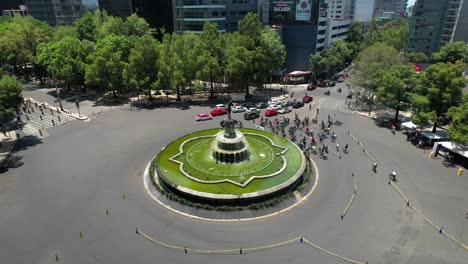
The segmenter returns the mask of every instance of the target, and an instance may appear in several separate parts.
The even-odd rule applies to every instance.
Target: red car
[[[304,102],[302,103],[309,103],[313,101],[313,97],[307,95],[305,96],[304,96],[302,101]]]
[[[279,114],[278,111],[277,111],[273,109],[267,109],[265,113],[265,116],[269,117],[271,116],[275,116]]]
[[[318,86],[319,87],[328,87],[328,82],[323,81],[319,83]]]
[[[311,91],[316,89],[317,87],[317,85],[315,84],[309,84],[307,88],[308,91]]]
[[[210,112],[211,117],[212,116],[215,116],[224,115],[228,113],[228,111],[224,109],[215,108],[214,110]]]

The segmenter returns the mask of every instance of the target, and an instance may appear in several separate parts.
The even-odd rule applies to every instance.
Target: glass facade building
[[[57,25],[68,25],[72,24],[75,20],[79,18],[83,15],[84,11],[83,5],[81,0],[27,0],[26,2],[28,9],[29,14],[35,18],[54,26]]]

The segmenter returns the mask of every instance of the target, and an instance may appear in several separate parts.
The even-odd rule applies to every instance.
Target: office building
[[[334,42],[338,40],[344,40],[348,38],[349,29],[352,22],[350,12],[345,10],[350,10],[350,5],[351,1],[337,0],[321,0],[320,5],[320,9],[318,22],[317,41],[316,48],[316,52],[319,53],[323,52],[327,48]]]
[[[35,18],[54,26],[57,25],[70,25],[74,21],[82,16],[84,11],[83,5],[81,0],[27,0],[26,2],[29,14]]]
[[[17,10],[20,5],[24,5],[25,3],[25,1],[23,0],[1,0],[0,3],[0,12],[4,10]]]
[[[372,20],[374,15],[375,5],[375,0],[355,0],[353,16],[354,16],[353,19],[360,22],[368,22]]]
[[[178,32],[183,32],[202,33],[204,22],[210,22],[218,24],[218,28],[220,32],[232,32],[237,30],[238,21],[250,12],[257,13],[258,9],[257,0],[172,0],[174,9],[174,29]]]
[[[8,17],[21,16],[26,16],[28,15],[27,8],[25,5],[21,5],[16,9],[3,9],[1,13],[3,17],[4,16]]]
[[[429,55],[434,52],[437,52],[444,44],[455,41],[468,41],[468,0],[417,0],[413,12],[407,51],[416,51],[423,52]]]
[[[375,10],[374,17],[378,20],[385,20],[397,18],[406,16],[405,15],[405,11],[407,6],[407,0],[376,0],[375,3]]]

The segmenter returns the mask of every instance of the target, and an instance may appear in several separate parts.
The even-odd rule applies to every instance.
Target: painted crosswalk
[[[23,124],[22,129],[23,133],[27,135],[31,135],[40,136],[44,137],[48,135],[47,130],[52,127],[63,125],[76,119],[63,112],[52,111],[49,109],[40,108],[32,104],[25,104],[19,112],[19,117]]]
[[[340,98],[324,97],[315,97],[314,100],[315,107],[319,107],[321,109],[327,109],[334,110],[339,112],[348,113],[353,113],[356,107],[356,104],[345,99]]]

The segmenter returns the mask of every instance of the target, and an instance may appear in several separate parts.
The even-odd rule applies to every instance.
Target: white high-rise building
[[[367,22],[372,20],[374,15],[376,0],[355,0],[354,9],[354,17],[353,19],[360,22]],[[350,1],[354,1],[352,0],[347,0]]]
[[[318,24],[317,37],[316,52],[319,53],[323,52],[326,49],[334,42],[340,39],[344,40],[348,38],[349,28],[352,21],[351,5],[352,1],[350,0],[322,0],[319,9],[319,17]]]

